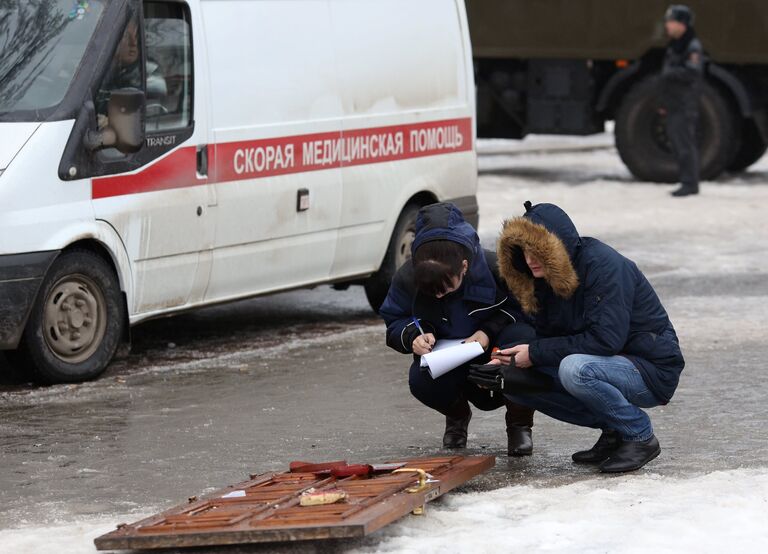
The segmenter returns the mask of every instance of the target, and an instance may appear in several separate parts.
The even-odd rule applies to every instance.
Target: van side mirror
[[[131,88],[112,90],[107,106],[107,125],[101,129],[87,131],[85,139],[85,146],[90,150],[95,150],[107,147],[113,147],[125,154],[136,152],[141,149],[145,138],[145,95],[143,91]]]

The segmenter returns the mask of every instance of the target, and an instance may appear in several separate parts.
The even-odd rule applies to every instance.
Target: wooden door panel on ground
[[[410,513],[418,510],[430,501],[493,467],[496,458],[488,456],[447,456],[404,460],[392,462],[402,466],[396,472],[390,471],[365,476],[335,477],[329,474],[302,472],[292,472],[252,475],[249,480],[214,492],[201,499],[191,497],[188,503],[130,525],[119,524],[118,529],[94,540],[97,550],[137,549],[187,547],[336,538],[348,538],[365,536]],[[311,488],[320,491],[341,489],[349,495],[346,501],[328,505],[300,506],[301,494]],[[417,472],[402,469],[422,469],[428,474],[430,480],[420,485]]]

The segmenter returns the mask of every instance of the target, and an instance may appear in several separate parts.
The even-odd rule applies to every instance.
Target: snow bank
[[[426,518],[411,517],[385,530],[375,543],[356,551],[361,552],[425,554],[455,552],[490,553],[513,552],[647,553],[674,552],[768,552],[768,471],[764,469],[717,472],[693,478],[679,479],[654,475],[602,478],[551,488],[516,486],[490,492],[447,496],[440,506],[428,506]]]
[[[116,522],[134,521],[142,518],[133,516],[127,519],[123,518],[101,517],[95,520],[77,521],[66,524],[59,524],[43,527],[24,527],[13,529],[0,530],[0,552],[18,554],[81,554],[85,553],[92,554],[97,552],[93,544],[93,540],[102,534],[114,530]]]
[[[768,546],[768,469],[717,472],[690,478],[675,478],[647,475],[597,478],[557,487],[517,486],[480,493],[447,495],[440,503],[428,506],[426,517],[408,517],[367,539],[351,553],[409,553],[420,554],[461,552],[494,553],[519,551],[538,552],[598,553],[765,552]],[[0,531],[0,551],[18,554],[53,552],[60,554],[94,553],[93,538],[112,529],[117,521],[136,521],[141,515],[114,516],[42,527],[25,527]]]

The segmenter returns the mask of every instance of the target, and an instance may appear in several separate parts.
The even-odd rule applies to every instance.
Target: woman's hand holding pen
[[[422,356],[431,352],[436,340],[432,333],[425,333],[427,334],[420,335],[413,341],[412,346],[413,353],[417,355]]]

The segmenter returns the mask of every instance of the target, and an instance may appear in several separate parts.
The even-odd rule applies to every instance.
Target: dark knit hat
[[[673,20],[684,24],[687,26],[693,26],[695,16],[692,10],[687,5],[681,4],[674,4],[669,6],[665,14],[665,20]]]

